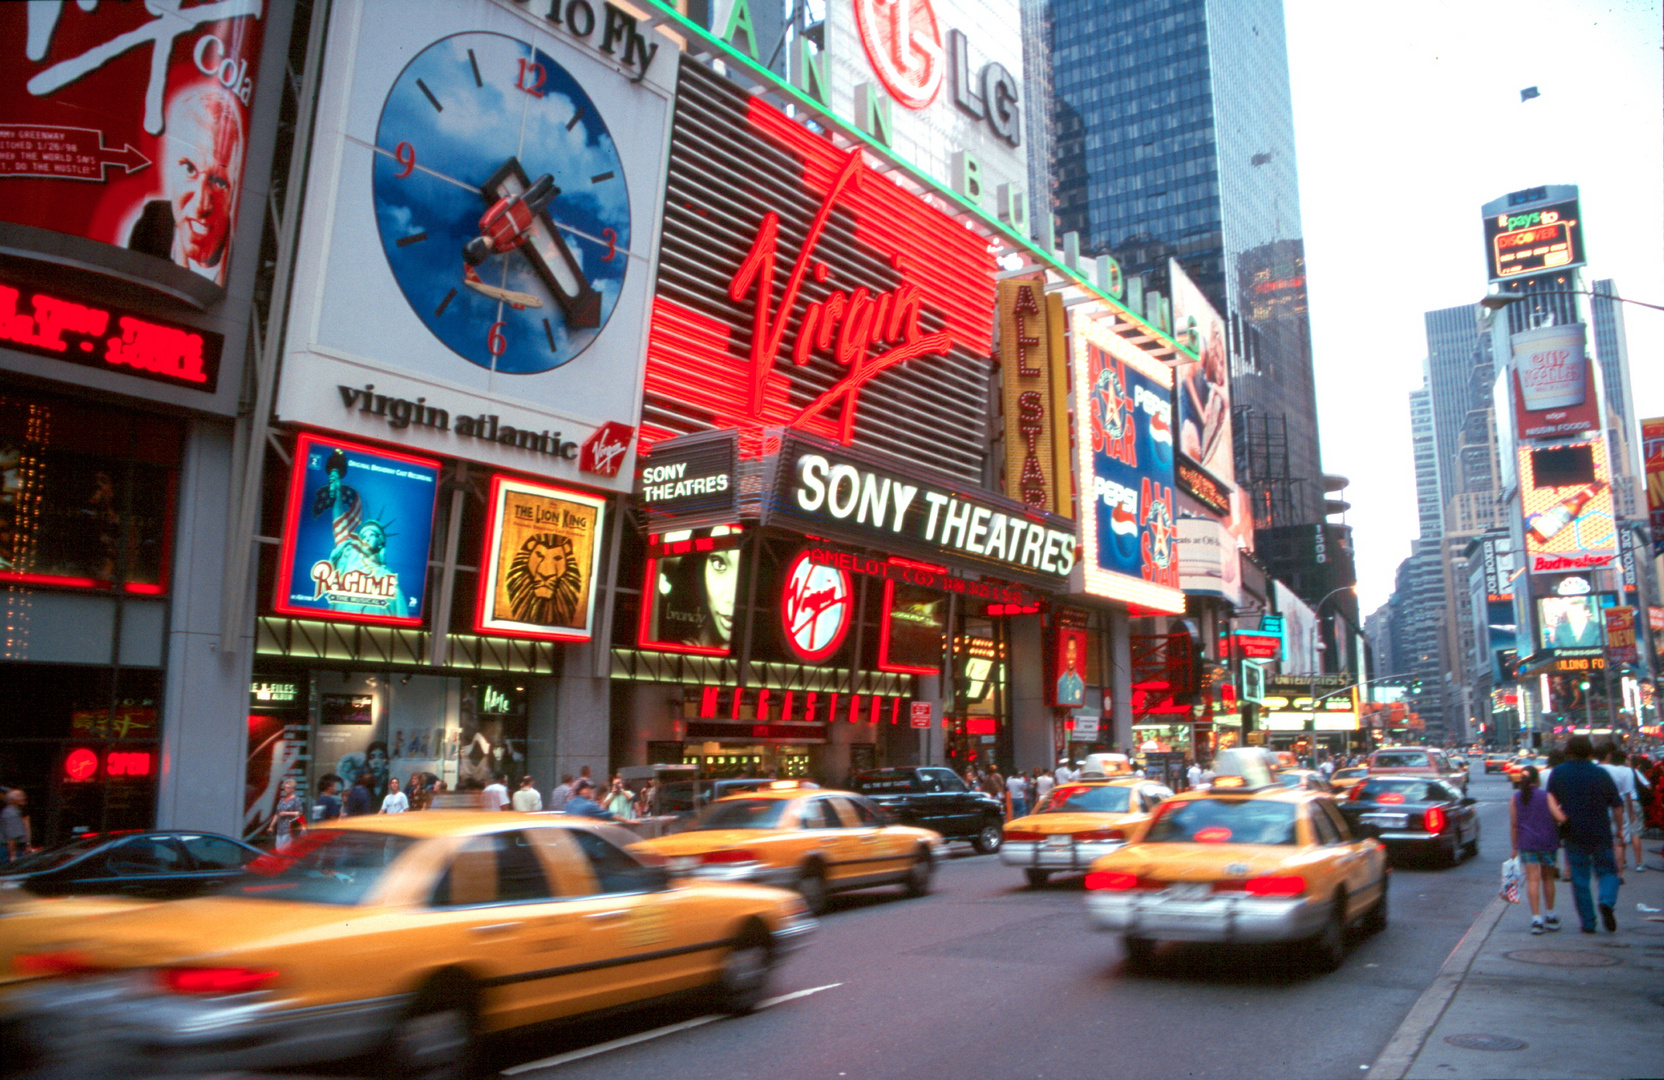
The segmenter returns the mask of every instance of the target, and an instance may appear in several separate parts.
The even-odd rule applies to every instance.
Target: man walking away
[[[1598,878],[1598,903],[1601,920],[1608,932],[1616,932],[1615,907],[1620,882],[1613,858],[1612,814],[1622,828],[1624,807],[1611,778],[1591,761],[1594,749],[1587,736],[1574,736],[1566,745],[1568,760],[1552,770],[1548,790],[1550,811],[1557,822],[1568,823],[1564,844],[1572,881],[1572,889],[1583,933],[1596,933],[1595,907],[1591,897],[1590,879],[1591,868]]]
[[[358,816],[372,814],[375,810],[372,790],[373,776],[368,769],[364,769],[356,776],[354,784],[347,794],[345,812],[346,816]]]
[[[1612,779],[1625,807],[1623,828],[1615,830],[1614,856],[1621,878],[1626,858],[1626,847],[1633,847],[1634,868],[1638,873],[1645,870],[1642,854],[1642,820],[1640,812],[1641,795],[1638,776],[1628,764],[1625,752],[1613,745],[1601,767]]]
[[[338,794],[341,784],[341,778],[334,774],[326,774],[320,780],[320,793],[314,807],[313,822],[322,822],[336,820],[342,816],[342,802]]]
[[[482,809],[489,811],[502,811],[509,803],[509,796],[506,786],[506,773],[497,772],[493,778],[493,782],[485,787],[482,793]]]
[[[518,789],[512,797],[512,806],[515,811],[526,813],[536,812],[542,810],[542,801],[540,793],[536,790],[533,778],[528,775],[522,777]]]
[[[564,810],[567,802],[572,797],[574,782],[572,774],[562,774],[560,784],[555,787],[551,794],[549,809],[559,812]]]

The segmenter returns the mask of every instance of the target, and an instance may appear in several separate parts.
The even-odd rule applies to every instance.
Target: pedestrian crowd
[[[1524,767],[1510,801],[1510,830],[1512,853],[1523,865],[1533,935],[1561,929],[1556,907],[1556,879],[1569,880],[1581,933],[1616,932],[1617,895],[1629,872],[1643,873],[1642,831],[1664,825],[1664,800],[1660,796],[1660,782],[1664,780],[1664,761],[1655,764],[1639,753],[1632,758],[1612,743],[1596,747],[1587,736],[1578,735],[1548,754],[1547,768]]]

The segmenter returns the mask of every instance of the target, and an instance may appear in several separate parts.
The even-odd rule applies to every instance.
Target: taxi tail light
[[[158,974],[162,987],[173,993],[195,995],[223,995],[245,993],[263,988],[279,976],[276,970],[235,967],[187,967],[163,969]]]
[[[1298,875],[1269,875],[1249,879],[1243,883],[1244,890],[1253,896],[1282,898],[1298,896],[1306,890],[1307,884],[1304,878]]]
[[[1075,841],[1123,841],[1127,838],[1125,831],[1118,828],[1110,828],[1077,833],[1073,834]]]
[[[1435,834],[1442,833],[1447,823],[1447,816],[1444,810],[1438,807],[1432,807],[1426,811],[1424,819],[1424,830]]]
[[[1104,871],[1096,871],[1087,873],[1084,884],[1088,891],[1131,891],[1139,887],[1140,882],[1136,874],[1122,872]]]
[[[85,974],[99,970],[78,953],[66,951],[22,954],[14,958],[12,966],[16,974],[32,976],[63,976]]]
[[[1005,830],[1003,836],[1005,841],[1037,841],[1043,839],[1043,834],[1035,831],[1013,830]]]
[[[753,862],[757,860],[755,854],[749,850],[743,849],[730,849],[704,853],[701,857],[701,861],[706,865],[719,864],[735,864]]]

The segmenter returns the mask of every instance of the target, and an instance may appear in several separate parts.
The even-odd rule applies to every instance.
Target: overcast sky
[[[1285,0],[1324,468],[1349,477],[1362,611],[1372,611],[1387,599],[1417,529],[1407,394],[1421,385],[1426,311],[1475,302],[1486,292],[1480,204],[1512,191],[1545,183],[1580,186],[1587,253],[1586,282],[1613,277],[1622,296],[1664,305],[1664,141],[1661,136],[1661,0],[1403,0],[1384,5]],[[1664,416],[1664,313],[1623,304],[1637,417]],[[1522,104],[1520,89],[1536,85],[1542,96]]]

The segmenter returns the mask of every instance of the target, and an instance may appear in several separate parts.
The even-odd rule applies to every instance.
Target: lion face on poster
[[[516,621],[530,624],[551,626],[575,624],[578,614],[582,581],[571,538],[545,532],[528,537],[513,558],[506,580],[512,615]]]

